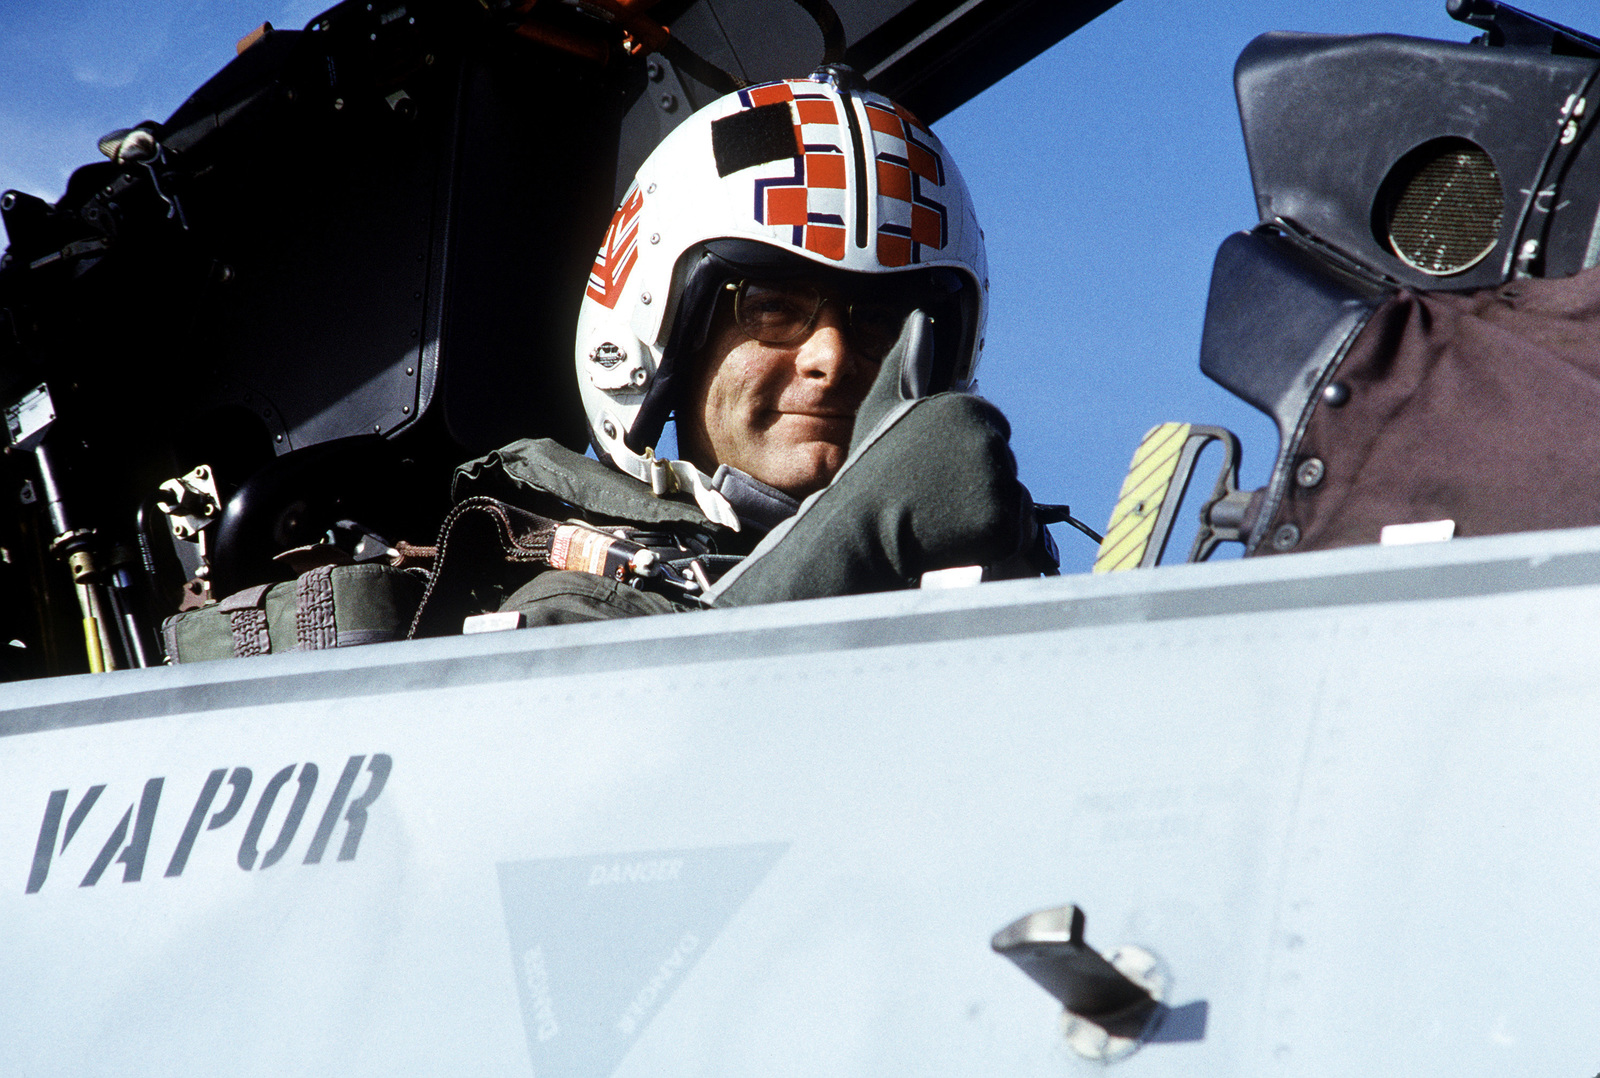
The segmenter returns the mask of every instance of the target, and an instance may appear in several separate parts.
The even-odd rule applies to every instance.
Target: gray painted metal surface
[[[969,1075],[1053,1076],[1091,1068],[1064,1047],[1053,1000],[987,946],[991,933],[1028,911],[1075,901],[1087,911],[1091,945],[1139,944],[1163,960],[1181,1018],[1116,1069],[1131,1075],[1590,1075],[1600,1068],[1600,695],[1600,528],[837,600],[37,682],[0,687],[0,1020],[3,1074]]]

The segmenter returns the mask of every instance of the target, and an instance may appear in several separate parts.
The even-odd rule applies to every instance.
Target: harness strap
[[[334,594],[332,580],[333,565],[325,565],[309,571],[299,576],[296,583],[296,635],[299,648],[305,650],[321,650],[337,646]]]
[[[234,657],[247,657],[270,653],[270,643],[267,618],[263,601],[271,585],[263,584],[236,593],[222,600],[218,605],[218,611],[228,614]]]

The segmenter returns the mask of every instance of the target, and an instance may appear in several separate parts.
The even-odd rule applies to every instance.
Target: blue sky
[[[993,298],[980,388],[1010,415],[1023,477],[1040,501],[1067,502],[1094,527],[1103,528],[1133,448],[1149,426],[1168,419],[1230,426],[1244,439],[1245,483],[1259,486],[1277,443],[1268,419],[1206,380],[1198,369],[1198,347],[1212,257],[1225,235],[1255,224],[1254,204],[1232,90],[1232,68],[1239,51],[1257,34],[1274,29],[1337,33],[1390,32],[1465,41],[1472,31],[1446,17],[1443,0],[1235,0],[1224,4],[1177,0],[1126,1],[935,125],[969,182],[988,240]],[[234,41],[265,20],[283,28],[301,27],[328,4],[275,0],[77,0],[70,4],[9,0],[0,10],[0,190],[15,187],[55,200],[73,168],[95,159],[98,136],[147,118],[161,120],[234,53]],[[1526,5],[1558,21],[1600,34],[1600,13],[1591,0],[1535,0]],[[1057,530],[1068,570],[1087,568],[1093,546],[1066,528]]]

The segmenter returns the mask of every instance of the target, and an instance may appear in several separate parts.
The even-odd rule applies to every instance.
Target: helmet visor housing
[[[931,316],[935,353],[931,382],[933,392],[970,385],[970,364],[962,364],[973,355],[981,297],[979,287],[964,273],[946,266],[870,275],[831,268],[773,246],[736,240],[707,242],[689,258],[673,328],[663,349],[660,371],[646,391],[625,444],[635,453],[655,444],[693,375],[695,359],[709,341],[719,302],[732,304],[732,315],[749,337],[773,344],[786,343],[775,328],[745,323],[739,315],[758,316],[747,308],[751,286],[782,294],[790,303],[812,297],[804,321],[813,321],[825,301],[844,304],[854,344],[867,359],[880,360],[897,341],[907,315],[918,309]],[[804,334],[793,326],[800,317],[792,312],[782,315],[797,339]],[[766,311],[763,317],[777,321],[778,312]]]

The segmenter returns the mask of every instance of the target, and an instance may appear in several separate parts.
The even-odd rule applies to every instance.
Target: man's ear
[[[932,377],[934,346],[931,318],[921,310],[914,310],[907,317],[898,340],[885,357],[874,381],[857,411],[849,450],[852,454],[870,438],[880,423],[902,410],[900,406],[928,395]]]

